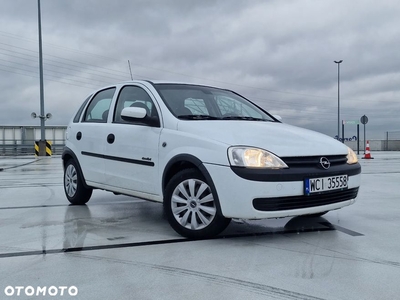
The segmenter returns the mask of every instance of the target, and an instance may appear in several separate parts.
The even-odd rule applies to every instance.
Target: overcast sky
[[[134,79],[164,79],[198,83],[233,89],[258,104],[271,113],[280,115],[285,123],[316,130],[334,137],[337,133],[338,67],[333,60],[344,60],[340,67],[340,94],[341,120],[359,120],[364,114],[368,116],[367,139],[383,139],[386,131],[400,131],[400,0],[298,0],[223,0],[161,0],[157,1],[145,0],[41,0],[44,76],[45,111],[54,114],[46,125],[65,125],[89,93],[103,86],[130,79],[128,60],[130,61]],[[0,21],[0,84],[1,92],[0,125],[40,125],[39,119],[30,119],[31,112],[40,113],[38,46],[38,17],[36,0],[1,0]],[[356,125],[347,125],[345,137],[356,135]]]

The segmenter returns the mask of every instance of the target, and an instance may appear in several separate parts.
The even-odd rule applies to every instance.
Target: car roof
[[[132,83],[144,83],[161,84],[194,84],[196,83],[190,82],[177,81],[169,80],[156,80],[138,79],[137,80],[133,79],[135,80],[130,80],[121,82],[121,84]],[[197,83],[196,85],[198,85]]]
[[[158,84],[176,84],[185,85],[200,86],[213,88],[223,90],[231,91],[230,89],[226,88],[209,85],[205,84],[190,82],[181,81],[167,80],[147,80],[142,79],[138,80],[131,80],[118,83],[120,84],[139,83],[145,84],[149,84],[149,83],[153,85]]]

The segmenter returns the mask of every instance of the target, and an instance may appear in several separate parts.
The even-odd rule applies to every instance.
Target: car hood
[[[227,144],[228,146],[239,145],[257,147],[270,151],[281,157],[296,156],[342,155],[347,155],[347,147],[340,142],[326,135],[309,130],[277,122],[249,121],[240,121],[232,120],[226,121],[222,120],[214,121],[203,120],[195,121],[180,121],[178,124],[178,130],[221,142]]]

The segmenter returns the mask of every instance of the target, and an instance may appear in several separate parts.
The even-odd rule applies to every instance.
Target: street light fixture
[[[45,120],[49,118],[45,116],[44,111],[44,100],[43,65],[42,43],[41,16],[40,0],[37,0],[38,8],[38,26],[39,48],[39,67],[40,89],[40,115],[38,116],[40,119],[41,134],[41,138],[39,142],[39,156],[46,156],[46,150],[45,127]],[[31,116],[34,117],[33,113]],[[36,118],[36,113],[35,116]]]
[[[340,65],[343,61],[344,60],[340,60],[338,61],[334,61],[338,66],[338,115],[337,132],[338,140],[340,140]],[[342,137],[343,141],[341,142],[344,142],[344,137]]]

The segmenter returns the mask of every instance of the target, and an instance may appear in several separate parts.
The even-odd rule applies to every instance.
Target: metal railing
[[[0,156],[8,156],[31,155],[35,155],[35,149],[34,145],[36,141],[40,140],[40,126],[0,126]],[[381,140],[370,140],[370,148],[374,151],[400,151],[400,130],[390,131],[385,133],[385,138]],[[46,140],[51,142],[52,146],[52,155],[61,155],[65,144],[65,133],[68,126],[46,126]],[[350,146],[353,150],[357,150],[357,141],[345,141],[346,145]],[[360,151],[364,152],[364,142],[360,140]]]
[[[31,155],[35,155],[35,149],[34,145],[36,140],[26,140],[23,142],[19,140],[6,140],[6,144],[0,144],[0,156],[10,156]],[[55,142],[51,141],[52,145],[51,144],[52,155],[61,155],[65,144],[64,140],[56,140]]]
[[[31,155],[35,155],[35,141],[40,140],[40,126],[0,126],[0,156],[10,156]],[[52,144],[52,155],[58,155],[62,153],[65,143],[65,138],[66,126],[46,126],[46,140]]]
[[[392,131],[389,131],[385,132],[385,138],[383,142],[383,150],[387,151],[394,150],[400,150],[400,130],[396,130]]]

